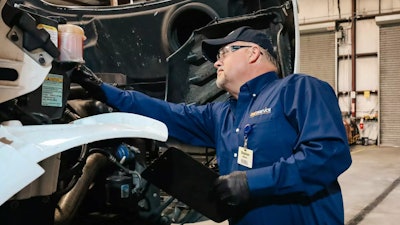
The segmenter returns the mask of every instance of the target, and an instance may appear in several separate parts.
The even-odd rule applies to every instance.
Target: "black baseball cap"
[[[274,51],[270,40],[266,34],[258,30],[256,30],[248,26],[244,26],[236,29],[228,34],[228,35],[222,38],[216,39],[209,39],[203,40],[202,45],[202,51],[205,58],[212,62],[216,62],[217,58],[216,57],[220,48],[228,44],[233,42],[240,41],[251,42],[257,44],[268,51],[275,59],[276,55]]]

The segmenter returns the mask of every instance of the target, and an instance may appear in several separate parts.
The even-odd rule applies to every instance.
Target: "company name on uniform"
[[[271,108],[266,108],[253,112],[250,113],[250,118],[251,118],[265,114],[270,114],[271,112]]]

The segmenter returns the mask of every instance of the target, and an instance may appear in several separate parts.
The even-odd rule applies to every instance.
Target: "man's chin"
[[[216,86],[220,89],[224,89],[224,86],[223,82],[222,82],[217,79],[216,82]]]

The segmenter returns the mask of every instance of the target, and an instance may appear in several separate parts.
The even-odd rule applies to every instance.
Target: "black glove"
[[[216,194],[219,198],[221,200],[229,205],[236,206],[241,204],[245,204],[249,199],[249,190],[248,188],[246,172],[242,171],[236,171],[226,175],[218,177],[214,184],[214,189]]]
[[[106,97],[104,93],[100,87],[102,83],[103,83],[101,79],[96,76],[88,67],[82,64],[80,64],[73,70],[70,77],[71,81],[71,82],[76,83],[80,85],[94,98],[100,101],[105,102],[107,101]]]

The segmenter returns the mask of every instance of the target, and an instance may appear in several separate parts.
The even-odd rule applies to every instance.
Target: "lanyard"
[[[252,125],[248,124],[246,124],[244,128],[244,148],[248,149],[247,148],[248,136],[252,130]]]

